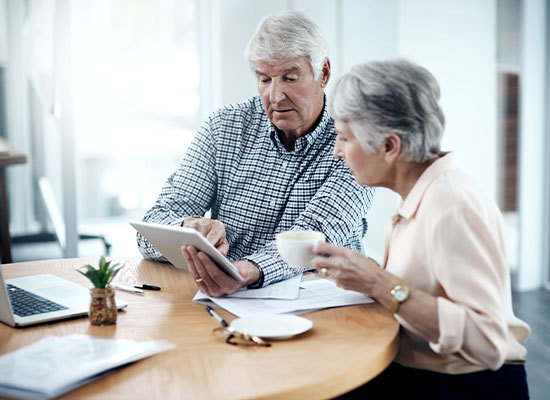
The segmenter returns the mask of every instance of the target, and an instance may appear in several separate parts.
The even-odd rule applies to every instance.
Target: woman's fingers
[[[312,249],[313,253],[318,255],[331,256],[329,257],[340,256],[345,255],[349,249],[342,247],[338,247],[331,244],[327,242],[323,242],[315,245]]]

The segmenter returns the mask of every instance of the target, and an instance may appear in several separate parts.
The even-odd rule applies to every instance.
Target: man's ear
[[[384,157],[386,161],[391,162],[397,160],[402,148],[402,142],[400,137],[396,133],[390,132],[385,140],[384,147]]]
[[[331,74],[331,66],[330,61],[327,57],[319,76],[319,82],[321,87],[324,88],[326,87],[330,78]]]

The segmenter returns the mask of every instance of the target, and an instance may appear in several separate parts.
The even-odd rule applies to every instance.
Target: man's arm
[[[216,192],[217,182],[215,167],[216,145],[212,135],[211,120],[207,120],[198,131],[178,169],[167,179],[155,204],[144,216],[143,221],[176,226],[181,225],[184,219],[190,217],[202,217],[211,206]],[[167,261],[164,257],[145,239],[138,232],[137,237],[138,247],[142,255],[147,259],[158,261]]]
[[[305,209],[295,221],[290,229],[295,230],[314,230],[323,232],[327,236],[327,241],[337,246],[345,246],[358,250],[362,250],[362,238],[366,230],[366,215],[371,205],[375,189],[358,185],[349,171],[342,161],[310,201]],[[257,252],[245,258],[257,265],[263,273],[264,285],[287,278],[296,274],[296,270],[289,268],[278,253],[274,239]]]

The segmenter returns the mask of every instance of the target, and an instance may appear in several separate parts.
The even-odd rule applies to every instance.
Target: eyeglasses
[[[255,346],[270,347],[271,343],[266,342],[259,337],[254,335],[251,335],[237,331],[234,327],[229,326],[227,327],[218,327],[213,329],[214,334],[219,337],[226,336],[225,342],[232,345],[236,346],[240,345],[245,346]]]

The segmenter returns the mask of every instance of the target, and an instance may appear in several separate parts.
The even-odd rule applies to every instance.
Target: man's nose
[[[284,100],[285,96],[283,86],[282,84],[274,80],[273,80],[270,87],[270,102],[273,103],[277,103],[283,100]]]

